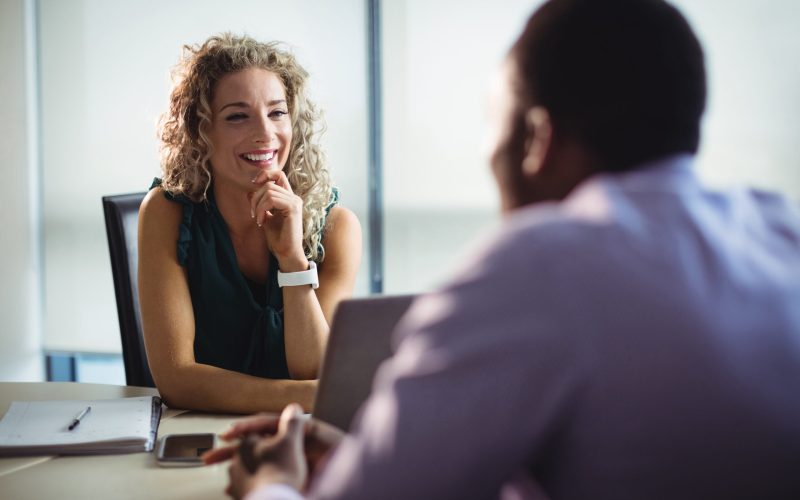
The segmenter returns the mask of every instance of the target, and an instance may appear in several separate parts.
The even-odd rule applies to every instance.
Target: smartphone
[[[179,467],[198,466],[202,465],[201,455],[215,446],[215,434],[211,433],[199,433],[195,434],[169,434],[161,438],[157,450],[157,461],[160,466],[169,467]]]

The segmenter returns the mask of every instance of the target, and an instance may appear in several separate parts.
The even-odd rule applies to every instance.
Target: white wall
[[[46,286],[45,348],[91,352],[114,352],[120,349],[116,310],[101,204],[102,195],[147,190],[153,177],[160,174],[155,122],[167,107],[170,84],[169,72],[178,60],[182,44],[196,44],[221,31],[249,34],[260,40],[280,40],[290,44],[302,65],[311,73],[310,86],[316,101],[326,112],[328,130],[323,138],[335,183],[340,188],[343,203],[358,214],[367,239],[367,125],[366,64],[364,2],[360,0],[306,0],[291,2],[280,0],[234,0],[223,3],[212,0],[136,0],[41,0],[43,141]],[[358,293],[366,293],[366,271],[359,275]]]
[[[2,177],[0,184],[0,197],[3,207],[0,211],[0,227],[2,231],[2,257],[0,261],[0,366],[0,381],[38,381],[44,379],[41,351],[41,329],[40,254],[38,244],[38,210],[37,159],[35,137],[36,123],[33,44],[32,0],[3,0],[0,4],[0,65],[3,75],[0,79],[0,170]]]
[[[532,11],[530,0],[507,0],[490,3],[479,0],[387,0],[382,2],[384,122],[384,202],[385,290],[390,293],[410,293],[429,289],[446,276],[473,239],[488,230],[497,219],[497,198],[492,177],[483,158],[484,130],[489,79]]]
[[[703,131],[703,141],[698,164],[700,175],[712,184],[721,186],[747,184],[782,192],[796,200],[800,200],[800,156],[796,153],[800,140],[800,3],[795,0],[725,0],[674,0],[694,28],[704,47],[709,78],[709,100]]]

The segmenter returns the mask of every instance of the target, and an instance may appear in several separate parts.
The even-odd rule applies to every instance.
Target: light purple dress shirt
[[[379,369],[372,394],[352,431],[313,484],[309,497],[323,499],[524,499],[678,499],[800,498],[800,209],[780,197],[751,190],[720,192],[703,188],[693,174],[691,156],[675,156],[630,173],[597,175],[580,184],[564,201],[518,210],[459,270],[448,286],[416,302],[396,333],[397,353]],[[283,486],[255,491],[253,498],[300,498]]]

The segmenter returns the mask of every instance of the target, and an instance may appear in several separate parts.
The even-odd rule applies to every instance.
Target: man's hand
[[[308,470],[303,450],[303,435],[304,419],[301,407],[296,404],[290,404],[285,408],[280,417],[275,435],[267,437],[259,437],[255,435],[249,435],[242,441],[237,454],[233,458],[229,470],[230,481],[226,493],[237,499],[242,498],[252,491],[266,484],[284,483],[300,491],[308,478]]]
[[[233,441],[243,439],[249,435],[255,435],[264,437],[273,435],[277,432],[279,419],[279,415],[269,414],[261,414],[236,421],[229,429],[220,434],[220,438],[225,441]],[[239,446],[239,442],[213,449],[204,453],[202,457],[205,464],[212,464],[222,462],[232,458],[237,453]]]
[[[203,458],[206,464],[216,463],[233,458],[230,470],[231,482],[228,492],[234,496],[239,492],[239,484],[242,490],[250,491],[255,487],[268,482],[280,482],[291,484],[286,477],[279,481],[279,476],[284,473],[276,468],[277,457],[265,458],[258,455],[263,446],[273,446],[278,440],[287,439],[288,433],[281,434],[281,422],[285,419],[294,421],[295,417],[286,415],[294,405],[290,405],[285,409],[280,418],[275,415],[260,415],[238,421],[228,430],[219,436],[225,440],[244,439],[241,447],[235,444],[214,449],[204,454]],[[304,483],[317,472],[331,450],[337,446],[344,436],[343,432],[335,427],[315,419],[305,419],[302,414],[296,414],[297,419],[301,424],[303,439],[305,454],[300,451],[299,456],[305,459],[306,475],[303,480]],[[249,454],[261,465],[258,474],[250,474],[244,463],[244,456]],[[267,470],[265,461],[272,460],[272,470]],[[280,453],[294,453],[291,449]],[[286,428],[292,430],[292,426],[287,423]],[[301,483],[300,489],[305,485]]]

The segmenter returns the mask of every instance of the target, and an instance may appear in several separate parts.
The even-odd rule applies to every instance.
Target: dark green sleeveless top
[[[195,321],[194,351],[196,362],[265,378],[288,379],[289,375],[285,354],[283,316],[283,297],[277,282],[278,261],[271,253],[266,284],[258,284],[246,278],[239,269],[234,248],[225,222],[215,203],[212,189],[208,190],[208,202],[195,203],[184,196],[165,193],[166,198],[182,205],[183,213],[177,244],[177,255],[179,263],[186,268]],[[326,216],[338,201],[338,191],[334,189],[331,201],[326,210]],[[161,185],[161,179],[155,178],[151,188]]]

